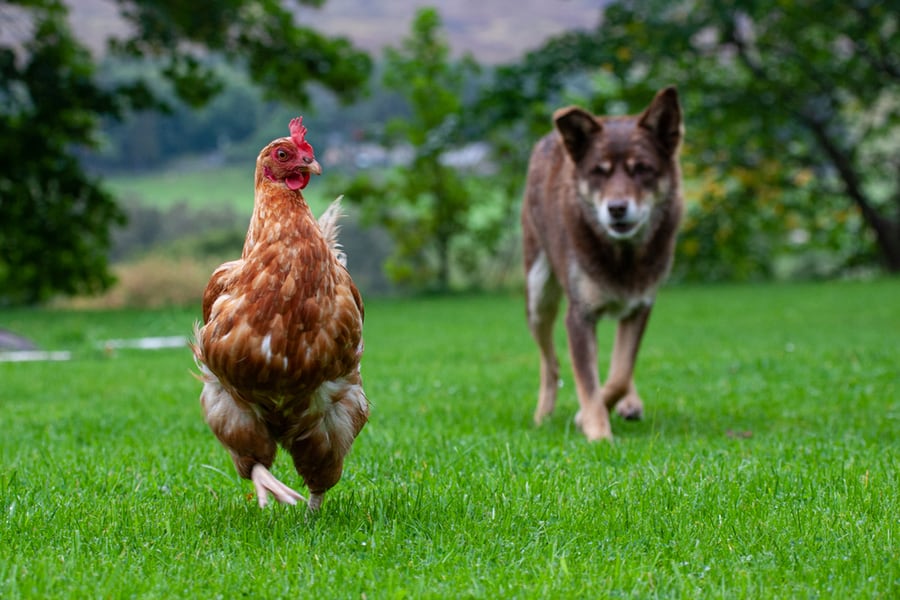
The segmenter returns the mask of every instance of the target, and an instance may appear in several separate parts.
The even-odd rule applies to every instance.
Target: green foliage
[[[269,95],[301,102],[308,101],[308,85],[319,82],[348,100],[352,98],[366,79],[371,64],[368,56],[358,51],[344,38],[326,38],[308,27],[298,26],[292,11],[277,0],[252,1],[240,0],[204,4],[203,9],[175,0],[131,0],[124,3],[121,14],[136,30],[128,40],[110,40],[110,45],[117,55],[139,59],[152,57],[160,62],[164,76],[171,82],[176,96],[195,106],[203,105],[222,89],[222,78],[203,57],[205,49],[219,53],[227,59],[244,65],[250,77]],[[320,6],[325,0],[299,0],[299,4]]]
[[[111,172],[145,173],[178,164],[187,156],[203,155],[209,163],[221,164],[240,156],[246,165],[247,144],[256,145],[258,141],[251,138],[272,118],[272,101],[265,101],[263,91],[254,86],[250,77],[235,66],[208,61],[223,84],[222,90],[203,107],[197,108],[179,99],[171,92],[161,72],[155,75],[153,65],[106,59],[100,66],[101,78],[109,82],[127,82],[140,73],[154,93],[165,99],[168,106],[163,112],[150,110],[130,113],[120,121],[103,119],[98,147],[81,153],[82,162],[89,171]]]
[[[754,170],[735,166],[724,172],[688,163],[686,173],[691,181],[687,211],[678,242],[678,258],[672,272],[675,279],[699,281],[745,280],[802,277],[825,278],[840,272],[871,265],[876,259],[871,244],[871,237],[858,213],[835,195],[816,195],[810,170],[788,171],[776,160],[761,162]]]
[[[566,354],[561,350],[563,383],[557,414],[539,430],[529,422],[537,393],[537,351],[529,337],[520,296],[478,296],[368,302],[363,376],[373,407],[371,420],[353,446],[342,481],[327,495],[321,514],[310,518],[299,506],[257,509],[250,484],[237,478],[230,459],[203,422],[188,349],[104,352],[104,339],[189,334],[197,311],[116,311],[97,313],[13,310],[0,311],[0,322],[49,348],[74,351],[68,363],[0,364],[0,408],[5,422],[0,448],[0,594],[4,599],[37,598],[281,597],[388,598],[896,598],[900,592],[900,456],[896,432],[900,426],[900,383],[896,376],[899,282],[886,280],[867,283],[687,287],[662,290],[643,348],[637,378],[648,409],[645,422],[614,421],[615,444],[587,444],[571,424],[576,402]],[[299,484],[288,457],[281,452],[273,470],[289,484]],[[613,326],[600,325],[601,345],[609,349]]]
[[[477,72],[476,64],[468,59],[458,63],[450,62],[448,45],[442,34],[440,17],[435,9],[419,9],[412,25],[412,31],[399,48],[388,48],[385,53],[384,85],[406,99],[410,115],[393,119],[387,125],[385,133],[388,140],[404,142],[412,146],[414,155],[410,167],[374,176],[365,173],[353,183],[347,193],[349,200],[361,202],[367,219],[385,228],[395,242],[395,250],[385,267],[394,281],[418,284],[435,282],[439,289],[449,289],[454,241],[467,231],[473,201],[462,174],[443,163],[442,155],[462,140],[461,132],[466,78]]]
[[[56,294],[91,293],[111,284],[106,255],[110,243],[109,230],[124,217],[111,198],[73,157],[80,148],[94,146],[101,118],[119,119],[128,109],[167,108],[167,95],[197,106],[208,102],[223,86],[213,62],[204,58],[211,52],[242,63],[252,79],[269,94],[297,101],[308,99],[308,86],[317,81],[348,100],[366,79],[371,61],[342,38],[329,39],[295,23],[292,14],[278,0],[205,3],[202,11],[190,4],[169,0],[133,0],[119,3],[121,14],[132,28],[130,38],[108,40],[112,54],[134,60],[147,58],[155,60],[173,93],[161,92],[142,71],[130,79],[111,80],[98,74],[92,56],[69,32],[66,4],[62,0],[2,2],[0,8],[12,7],[0,27],[29,32],[20,45],[14,36],[5,36],[0,47],[0,303],[38,303]],[[320,0],[307,0],[303,4],[320,5]]]
[[[695,0],[680,2],[623,0],[609,4],[596,31],[567,33],[498,73],[497,93],[489,97],[498,119],[533,121],[533,115],[580,95],[593,110],[613,113],[643,105],[658,87],[677,83],[686,112],[685,170],[694,185],[689,190],[690,205],[680,263],[698,261],[683,274],[703,277],[754,278],[771,276],[787,256],[792,265],[808,265],[795,274],[830,274],[865,263],[872,264],[875,251],[888,270],[900,270],[900,134],[900,55],[894,42],[899,24],[896,13],[877,3],[825,3],[813,0],[736,3],[729,0]]]
[[[24,58],[9,47],[0,47],[0,303],[37,303],[56,293],[88,293],[104,288],[112,281],[105,268],[110,226],[122,221],[123,215],[109,195],[84,173],[69,151],[72,141],[87,142],[97,123],[97,115],[115,112],[117,108],[116,96],[93,85],[94,68],[88,53],[68,32],[63,8],[49,3],[45,8],[34,8],[34,35],[23,47]]]

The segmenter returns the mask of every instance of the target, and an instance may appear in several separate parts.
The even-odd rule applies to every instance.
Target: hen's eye
[[[287,151],[281,148],[280,148],[276,150],[275,154],[277,159],[283,161],[287,159],[288,155]]]

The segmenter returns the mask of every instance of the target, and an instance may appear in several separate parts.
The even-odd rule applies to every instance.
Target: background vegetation
[[[109,60],[127,60],[129,65],[141,65],[115,78],[103,77],[92,55],[70,30],[67,5],[61,0],[40,1],[18,0],[0,3],[5,35],[0,46],[0,186],[0,290],[6,303],[37,303],[60,293],[96,292],[112,283],[107,266],[111,227],[124,222],[121,208],[77,159],[72,149],[96,145],[101,118],[119,119],[132,110],[170,111],[174,98],[193,108],[209,102],[226,85],[209,59],[212,52],[228,61],[240,61],[247,74],[268,94],[306,102],[310,84],[318,83],[349,99],[365,80],[371,61],[343,38],[330,39],[295,23],[290,12],[278,1],[240,1],[207,3],[201,12],[184,3],[167,0],[136,0],[119,4],[126,35],[105,31]],[[166,82],[163,89],[153,83],[154,75]],[[300,0],[298,4],[320,4],[320,0]]]
[[[765,2],[740,7],[726,0],[696,0],[686,3],[616,1],[599,13],[596,28],[561,34],[514,63],[489,67],[451,56],[439,12],[421,10],[407,36],[374,61],[342,39],[330,39],[293,24],[278,3],[218,3],[201,28],[177,2],[131,0],[121,4],[133,35],[112,34],[108,51],[98,63],[71,33],[62,1],[2,3],[31,24],[31,37],[2,46],[2,129],[0,293],[5,303],[31,303],[63,294],[96,292],[111,285],[109,262],[139,256],[155,244],[173,241],[166,229],[179,229],[185,237],[232,235],[221,230],[240,230],[249,212],[249,171],[258,148],[282,132],[288,118],[302,111],[329,175],[316,183],[326,197],[349,192],[363,224],[379,226],[367,235],[376,260],[354,267],[358,276],[386,285],[382,262],[393,280],[413,289],[498,286],[517,281],[517,207],[527,155],[534,140],[549,129],[549,114],[560,104],[576,102],[604,114],[639,110],[662,85],[677,83],[685,106],[688,134],[683,156],[689,204],[674,276],[681,281],[829,277],[897,270],[900,241],[899,50],[890,42],[899,28],[896,13],[877,3]],[[221,215],[190,212],[199,206],[227,207]],[[166,179],[186,187],[174,197],[163,189]],[[162,222],[155,241],[140,221]],[[215,27],[225,22],[245,24],[237,29]],[[194,232],[173,224],[196,223]]]

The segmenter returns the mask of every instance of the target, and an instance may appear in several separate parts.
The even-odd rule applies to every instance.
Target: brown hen
[[[253,482],[260,507],[267,506],[269,493],[282,503],[294,504],[303,497],[269,472],[279,444],[288,452],[311,494],[307,504],[312,511],[320,506],[324,493],[340,480],[345,456],[367,420],[369,408],[359,370],[362,351],[363,301],[348,272],[336,240],[340,197],[317,222],[301,193],[311,175],[322,173],[299,117],[290,122],[291,136],[274,140],[261,151],[256,162],[254,209],[241,258],[221,265],[214,271],[202,297],[203,325],[195,331],[194,351],[204,384],[200,399],[208,425],[231,455],[239,474]]]

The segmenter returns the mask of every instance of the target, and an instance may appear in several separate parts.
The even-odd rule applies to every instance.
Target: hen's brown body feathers
[[[205,381],[201,401],[209,427],[230,452],[240,476],[253,480],[262,506],[269,492],[282,502],[291,501],[258,480],[253,468],[261,464],[268,477],[278,443],[291,454],[296,468],[310,490],[310,508],[317,508],[323,494],[341,478],[344,458],[368,418],[368,403],[362,389],[359,365],[362,352],[363,302],[339,256],[334,240],[325,238],[322,229],[334,230],[334,222],[317,223],[300,192],[266,176],[264,166],[272,145],[288,139],[283,137],[264,148],[257,163],[255,206],[241,259],[225,263],[214,272],[203,296],[203,326],[197,333],[195,350]],[[334,219],[340,213],[330,210],[323,218]]]

